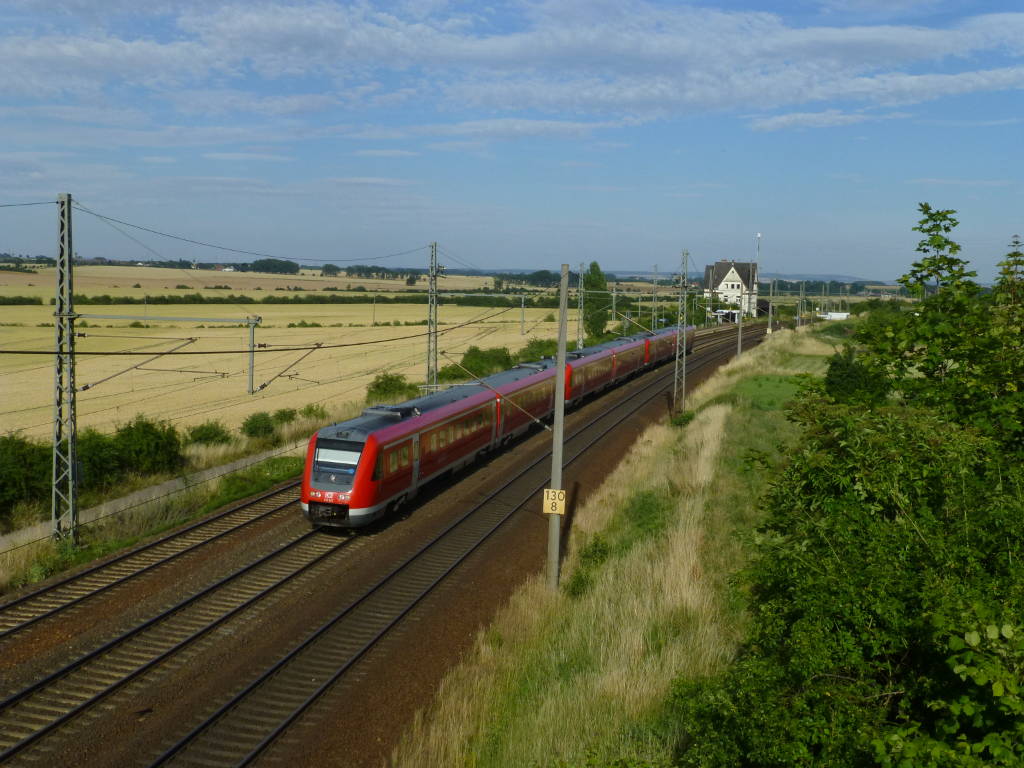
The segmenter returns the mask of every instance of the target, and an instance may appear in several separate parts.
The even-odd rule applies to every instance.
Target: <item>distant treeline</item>
[[[161,295],[137,297],[103,295],[89,296],[75,294],[74,305],[186,305],[199,304],[222,305],[227,304],[282,305],[364,304],[371,303],[368,295],[355,296],[332,293],[289,295],[269,295],[258,298],[243,295],[207,296],[197,293],[179,295]],[[459,295],[449,297],[441,296],[441,303],[459,306],[495,307],[519,307],[521,302],[518,296]],[[375,295],[375,301],[378,305],[391,304],[428,304],[428,295],[424,293],[407,293],[394,295]],[[558,297],[552,294],[525,298],[525,306],[535,308],[554,308],[558,306]],[[0,303],[15,304],[42,304],[41,298],[33,297],[0,297]],[[54,304],[56,299],[50,299],[49,303]]]

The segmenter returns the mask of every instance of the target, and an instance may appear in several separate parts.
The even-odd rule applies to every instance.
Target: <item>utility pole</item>
[[[652,299],[651,330],[656,332],[658,330],[657,317],[657,296],[658,274],[658,265],[654,264],[654,278],[652,292]]]
[[[437,243],[432,241],[430,251],[430,261],[428,285],[428,337],[426,386],[436,389],[438,372],[438,313],[437,282],[440,270],[437,261]]]
[[[249,357],[248,380],[248,394],[255,394],[254,382],[255,338],[255,326],[261,322],[261,317],[257,316],[247,316],[246,320],[249,331]]]
[[[73,291],[72,197],[69,193],[58,194],[58,253],[56,269],[55,328],[55,384],[51,511],[54,539],[76,543],[78,530],[77,482],[78,478],[75,367],[75,340]]]
[[[578,298],[577,302],[578,306],[577,339],[577,349],[583,349],[584,345],[584,331],[583,322],[584,300],[583,277],[584,263],[580,263],[580,267],[578,285]]]
[[[616,284],[614,283],[612,284],[611,307],[611,318],[614,323],[617,317],[616,304],[617,293],[616,292]],[[622,325],[620,321],[620,327]]]
[[[688,297],[688,250],[683,249],[682,254],[682,269],[680,282],[679,303],[677,310],[677,340],[675,352],[675,368],[673,398],[673,409],[680,412],[685,406],[686,382],[686,340]],[[680,391],[680,344],[683,348],[682,355],[681,380],[681,398],[677,398]]]
[[[568,279],[569,271],[568,264],[562,264],[559,299],[559,327],[556,363],[551,478],[550,490],[545,492],[545,511],[550,511],[548,529],[547,564],[548,584],[551,589],[557,590],[559,582],[560,536],[561,521],[564,514],[565,493],[563,488],[562,475],[565,396]],[[549,503],[549,493],[554,496]]]

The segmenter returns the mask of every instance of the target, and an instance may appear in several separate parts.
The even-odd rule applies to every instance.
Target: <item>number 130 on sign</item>
[[[544,489],[543,508],[544,513],[553,514],[564,515],[565,511],[566,491],[561,489]]]

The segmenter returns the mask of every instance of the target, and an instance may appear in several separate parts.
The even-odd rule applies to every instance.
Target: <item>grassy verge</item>
[[[527,583],[478,638],[472,655],[445,678],[431,711],[419,716],[393,755],[393,764],[405,766],[464,765],[482,766],[668,765],[680,735],[665,706],[671,683],[677,677],[696,679],[717,672],[728,663],[743,632],[745,614],[728,580],[745,558],[742,537],[759,519],[757,499],[777,470],[783,446],[796,434],[781,406],[796,389],[799,375],[823,372],[834,346],[809,333],[782,332],[726,367],[687,401],[694,415],[683,428],[660,424],[649,429],[628,456],[576,515],[560,592],[548,591],[542,578]]]
[[[0,578],[4,579],[0,592],[40,581],[52,575],[134,545],[146,538],[156,535],[227,504],[261,492],[300,474],[303,462],[301,457],[280,456],[272,458],[241,471],[195,487],[189,491],[162,499],[130,512],[80,527],[80,545],[76,548],[66,543],[40,542],[0,555]]]

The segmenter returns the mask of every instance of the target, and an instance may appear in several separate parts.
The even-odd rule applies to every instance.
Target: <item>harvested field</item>
[[[344,293],[360,287],[370,292],[391,293],[411,291],[423,293],[427,290],[427,279],[422,276],[414,287],[406,286],[404,280],[378,280],[347,277],[344,273],[336,277],[322,277],[318,271],[304,270],[298,275],[287,275],[146,267],[112,266],[93,266],[87,265],[74,268],[74,288],[76,294],[121,296],[139,298],[148,295],[179,295],[199,293],[205,296],[225,295],[231,293],[259,298],[275,291],[282,292],[297,288],[304,292],[318,292],[330,287]],[[55,268],[38,268],[38,274],[0,271],[0,296],[40,296],[45,303],[54,296]],[[442,291],[493,289],[493,278],[454,275],[443,278]],[[229,286],[220,289],[212,286]]]
[[[78,394],[78,426],[109,430],[141,413],[182,427],[214,419],[236,428],[249,414],[317,403],[332,411],[343,402],[363,401],[367,384],[383,369],[404,374],[416,382],[425,377],[426,325],[368,327],[375,316],[376,322],[420,322],[426,319],[426,305],[300,305],[243,305],[81,306],[84,314],[112,314],[169,317],[237,317],[239,325],[143,320],[144,327],[131,327],[132,320],[87,319],[76,326],[85,336],[76,341],[80,352],[168,351],[192,336],[197,340],[183,349],[194,354],[166,356],[147,362],[147,357],[81,355],[77,367],[77,385],[90,387]],[[558,324],[542,320],[553,312],[548,309],[526,309],[526,336],[520,333],[520,309],[442,306],[439,311],[442,332],[438,349],[457,357],[469,346],[521,348],[532,338],[554,338]],[[0,378],[5,396],[0,403],[0,435],[17,429],[27,436],[46,438],[52,433],[53,363],[50,356],[0,355]],[[0,349],[53,349],[52,306],[0,306]],[[254,386],[270,381],[269,387],[253,395],[247,394],[248,362],[248,331],[242,323],[248,313],[260,314],[264,320],[256,332],[256,343],[269,345],[256,355]],[[300,359],[306,352],[286,350],[320,343],[326,347]],[[321,327],[287,327],[298,322],[319,323]],[[450,362],[441,356],[439,366]],[[143,362],[138,368],[116,375]]]

